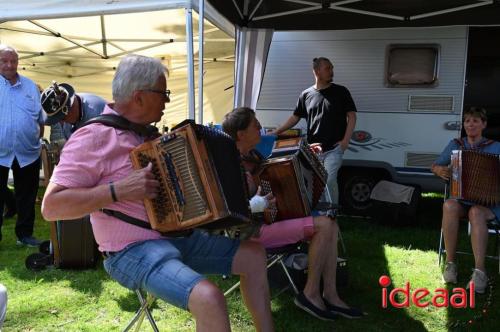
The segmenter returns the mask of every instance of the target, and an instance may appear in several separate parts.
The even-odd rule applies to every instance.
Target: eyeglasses
[[[171,90],[168,89],[164,91],[162,90],[148,89],[144,89],[140,91],[144,91],[156,93],[163,95],[167,102],[170,102],[170,98]]]

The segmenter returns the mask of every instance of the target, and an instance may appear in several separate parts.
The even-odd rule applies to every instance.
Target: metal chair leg
[[[148,293],[146,293],[146,297],[144,297],[141,291],[138,288],[135,292],[138,298],[141,305],[132,319],[127,326],[123,331],[124,332],[130,331],[133,326],[136,325],[135,331],[139,331],[139,330],[146,315],[154,332],[160,332],[153,317],[150,310],[151,305],[155,302],[155,297]]]
[[[298,295],[299,293],[299,291],[292,278],[288,271],[288,270],[284,263],[282,259],[279,259],[279,263],[281,266],[291,285],[293,289],[295,294]]]
[[[438,255],[438,266],[441,266],[442,256],[444,254],[443,245],[443,232],[441,228],[439,244]]]
[[[498,261],[498,272],[500,275],[500,248],[499,244],[500,234],[499,228],[498,221],[494,222],[493,222],[491,226],[493,227],[496,236],[495,241],[495,250],[497,255],[496,258]]]
[[[269,262],[267,265],[267,269],[268,269],[274,265],[284,257],[284,254],[276,254],[269,257],[268,257],[267,261]],[[239,281],[236,283],[225,292],[224,293],[225,298],[228,295],[240,286],[240,281]]]

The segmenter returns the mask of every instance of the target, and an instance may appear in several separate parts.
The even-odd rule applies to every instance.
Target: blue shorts
[[[456,199],[457,202],[461,204],[461,206],[465,209],[466,213],[467,215],[469,210],[472,206],[479,205],[470,201],[460,199]],[[497,220],[500,220],[500,206],[484,206],[487,208],[491,210]]]
[[[235,254],[239,247],[239,240],[232,239],[221,236],[212,236],[200,230],[196,230],[188,237],[151,240],[133,243],[122,250],[111,255],[104,262],[104,267],[111,277],[127,288],[134,290],[140,288],[163,300],[180,308],[187,309],[189,296],[194,286],[204,278],[203,274],[231,274],[232,263]]]

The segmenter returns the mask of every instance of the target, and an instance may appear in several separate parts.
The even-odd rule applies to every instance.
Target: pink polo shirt
[[[50,181],[66,188],[90,188],[125,178],[133,169],[129,154],[132,149],[144,142],[141,137],[130,131],[121,130],[100,124],[92,124],[79,129],[73,133],[63,149],[59,163],[55,169]],[[162,238],[158,232],[141,228],[127,223],[115,218],[108,216],[101,212],[93,212],[90,216],[94,235],[101,251],[119,251],[133,242]],[[147,221],[148,219],[143,201],[121,201],[104,206],[104,208],[119,211],[132,217]],[[103,114],[117,114],[110,106],[106,105]]]

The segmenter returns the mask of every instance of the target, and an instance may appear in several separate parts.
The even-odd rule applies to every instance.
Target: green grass
[[[466,321],[479,314],[487,296],[476,296],[477,309],[420,308],[413,306],[405,309],[381,308],[381,288],[377,281],[381,275],[388,275],[392,280],[392,287],[400,287],[410,280],[412,288],[425,287],[431,290],[443,286],[437,261],[437,251],[440,223],[440,198],[427,197],[422,204],[418,225],[410,227],[382,226],[373,223],[368,219],[340,217],[340,223],[347,250],[349,273],[349,287],[340,290],[343,297],[350,304],[359,306],[369,313],[367,317],[357,320],[340,319],[333,323],[318,321],[295,307],[290,292],[280,293],[273,289],[272,311],[277,331],[446,331],[448,322],[457,320]],[[96,269],[76,270],[47,269],[37,273],[27,270],[24,265],[25,258],[36,249],[15,246],[14,219],[9,219],[4,222],[3,232],[4,238],[0,245],[0,281],[8,288],[9,296],[7,317],[2,331],[121,331],[139,306],[135,295],[109,278],[100,263]],[[153,314],[161,331],[194,331],[194,321],[189,313],[175,308],[157,300]],[[233,331],[254,331],[250,317],[243,304],[239,292],[234,292],[227,299]],[[485,331],[496,331],[500,302],[497,296],[493,294],[489,312],[481,321],[476,321],[469,329]],[[459,255],[459,287],[464,287],[469,277],[473,258]],[[43,221],[38,213],[34,234],[39,238],[49,239],[49,224]],[[237,279],[223,280],[217,276],[212,279],[225,290]],[[497,278],[498,261],[488,261],[489,275]],[[469,239],[463,226],[460,241],[461,248],[470,248]],[[144,322],[141,331],[151,331],[148,323]]]

